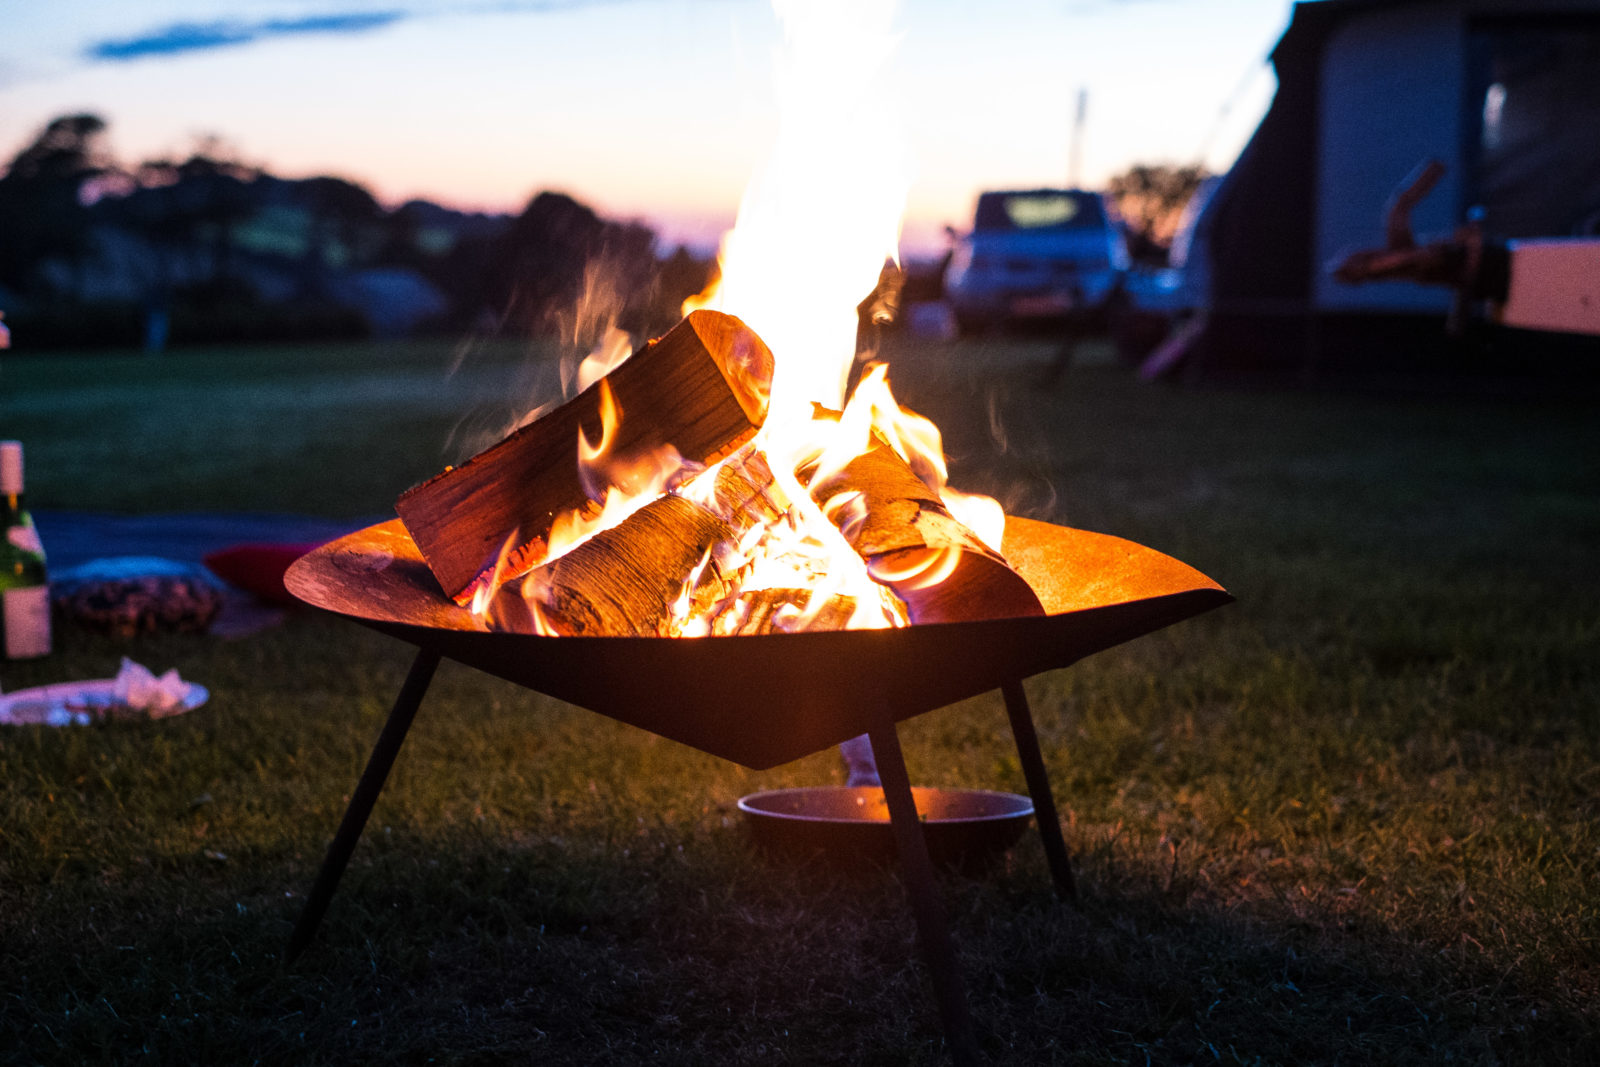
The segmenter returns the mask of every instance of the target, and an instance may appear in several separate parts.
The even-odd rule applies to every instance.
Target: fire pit
[[[748,635],[734,638],[562,637],[486,632],[470,611],[444,597],[400,522],[381,523],[322,546],[289,568],[285,585],[300,599],[416,645],[426,655],[442,656],[753,769],[766,769],[795,760],[883,726],[1049,670],[1230,602],[1222,587],[1185,564],[1123,539],[1012,517],[1007,528],[1006,553],[1048,609],[1042,616],[868,630]]]
[[[419,653],[352,799],[291,941],[292,957],[312,938],[441,658],[447,658],[751,768],[771,768],[866,734],[947,1036],[959,1062],[976,1059],[975,1037],[895,724],[987,690],[1001,688],[1052,879],[1061,896],[1073,896],[1072,873],[1021,680],[1228,602],[1219,585],[1178,561],[1118,538],[1008,517],[998,502],[951,488],[938,427],[894,402],[886,364],[871,360],[873,330],[893,314],[897,215],[905,197],[882,121],[888,100],[876,66],[892,49],[889,5],[863,2],[783,5],[788,56],[781,81],[784,110],[770,168],[753,182],[720,258],[719,286],[689,300],[679,325],[634,351],[628,338],[601,338],[571,371],[566,399],[537,412],[498,443],[399,496],[398,517],[317,549],[290,568],[285,585],[299,598],[415,645]]]
[[[1232,597],[1205,575],[1161,553],[1115,537],[1014,518],[1007,523],[1004,555],[1038,595],[1044,615],[878,629],[681,639],[650,637],[552,637],[484,631],[480,619],[445,595],[400,521],[379,524],[320,547],[290,567],[285,584],[299,599],[415,645],[419,651],[350,803],[291,939],[289,958],[304,950],[316,931],[441,658],[445,657],[751,768],[767,768],[808,755],[864,733],[870,736],[915,918],[947,1034],[958,1063],[977,1058],[965,996],[894,724],[991,689],[1001,688],[1053,880],[1063,898],[1075,895],[1070,864],[1021,680],[1228,603]]]

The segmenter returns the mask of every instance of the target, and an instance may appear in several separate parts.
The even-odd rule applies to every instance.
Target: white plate
[[[0,694],[0,725],[44,725],[55,726],[88,725],[116,705],[113,695],[115,683],[113,678],[53,684]],[[193,710],[206,702],[210,693],[202,686],[187,682],[188,688],[184,699],[172,708],[143,712],[125,711],[127,718],[165,718]]]

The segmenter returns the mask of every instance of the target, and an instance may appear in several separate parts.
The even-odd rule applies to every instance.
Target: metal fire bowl
[[[882,724],[886,716],[897,722],[1077,660],[1232,601],[1219,584],[1177,560],[1123,539],[1013,517],[1007,523],[1003,554],[1039,594],[1046,616],[910,626],[896,629],[678,639],[646,637],[547,637],[489,632],[444,594],[399,519],[362,529],[310,552],[290,567],[284,584],[301,600],[486,672],[753,769],[766,769],[820,751]]]
[[[803,860],[821,858],[855,867],[865,862],[889,863],[896,858],[896,845],[883,790],[875,787],[822,786],[776,790],[747,795],[738,801],[757,845],[773,856]],[[1011,793],[960,789],[911,787],[931,859],[935,865],[977,871],[999,857],[1021,836],[1035,810],[1029,797]]]

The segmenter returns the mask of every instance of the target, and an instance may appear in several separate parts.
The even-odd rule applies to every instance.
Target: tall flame
[[[601,431],[599,443],[592,443],[580,428],[577,443],[577,465],[580,482],[588,499],[599,506],[583,512],[565,512],[557,516],[546,539],[546,548],[540,563],[557,558],[594,534],[617,525],[671,487],[678,480],[698,470],[686,462],[676,448],[668,445],[637,456],[618,456],[615,451],[617,432],[624,414],[606,379],[601,377],[597,386]]]
[[[746,188],[735,228],[724,238],[718,286],[693,302],[737,315],[763,337],[776,355],[769,413],[758,440],[771,458],[775,478],[792,503],[789,527],[751,569],[752,588],[800,587],[812,590],[806,613],[819,611],[829,595],[851,596],[858,604],[851,626],[888,626],[896,623],[865,566],[833,524],[810,499],[793,474],[803,460],[826,448],[838,425],[814,419],[815,405],[835,411],[844,406],[846,385],[856,353],[857,305],[876,285],[885,261],[896,258],[900,222],[909,183],[887,73],[897,39],[892,27],[894,0],[773,0],[786,35],[775,76],[779,123],[770,157]]]
[[[773,0],[785,31],[785,48],[777,61],[776,94],[780,118],[771,155],[745,191],[734,230],[725,237],[720,286],[711,306],[740,316],[778,355],[769,421],[807,421],[812,402],[837,410],[843,405],[845,385],[855,351],[858,303],[873,290],[886,259],[894,259],[909,181],[887,74],[897,36],[892,32],[893,0]]]
[[[769,616],[776,629],[799,630],[846,603],[850,628],[904,625],[904,609],[882,583],[921,588],[945,580],[961,558],[955,549],[900,554],[873,573],[847,538],[864,519],[865,503],[856,494],[840,494],[818,506],[794,472],[815,468],[811,481],[837,470],[881,439],[988,544],[997,549],[1005,517],[996,502],[950,491],[940,435],[932,422],[897,407],[883,366],[871,366],[846,403],[846,387],[856,355],[859,302],[876,288],[885,263],[894,259],[909,180],[887,69],[898,39],[892,28],[895,0],[773,0],[786,36],[775,74],[779,122],[770,156],[745,191],[735,228],[724,237],[718,282],[685,303],[684,313],[707,306],[739,317],[766,341],[776,358],[767,416],[754,444],[766,457],[786,512],[703,557],[671,607],[669,631],[686,637],[737,632],[750,608],[740,594],[765,591],[798,592]],[[619,418],[602,375],[627,354],[612,336],[585,364],[583,372],[601,380],[602,442],[578,441],[580,468],[589,497],[605,503],[598,514],[562,516],[550,534],[547,560],[669,490],[697,501],[711,498],[715,468],[693,478],[676,454],[623,464],[610,452]],[[707,609],[702,579],[710,570],[723,597]],[[540,614],[536,581],[528,604],[539,632],[550,632]]]

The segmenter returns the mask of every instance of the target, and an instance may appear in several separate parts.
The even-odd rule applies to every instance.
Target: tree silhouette
[[[0,185],[0,282],[23,293],[41,287],[36,268],[48,257],[58,256],[75,266],[89,246],[88,214],[79,197],[84,183],[109,167],[109,156],[103,145],[104,121],[94,114],[73,114],[56,118],[11,161]]]
[[[384,219],[383,210],[371,193],[360,185],[335,177],[313,177],[297,184],[310,213],[310,223],[307,255],[325,269],[337,269],[372,258],[380,250],[384,237],[380,228]]]
[[[638,223],[613,223],[602,220],[594,211],[563,193],[542,192],[535,196],[500,241],[490,261],[485,287],[491,307],[503,309],[506,326],[529,332],[558,332],[581,345],[586,335],[613,323],[633,329],[648,299],[655,275],[654,233]]]
[[[251,216],[255,206],[250,187],[258,174],[220,152],[220,142],[209,138],[190,158],[177,166],[177,183],[169,188],[174,210],[170,222],[181,242],[186,241],[190,246],[209,249],[211,281],[201,301],[211,303],[232,294],[236,287],[234,228]]]
[[[650,317],[644,332],[656,335],[675,325],[681,316],[682,305],[689,298],[704,292],[717,272],[716,259],[699,258],[680,244],[671,254],[658,264]]]
[[[1129,227],[1131,249],[1137,258],[1164,260],[1184,207],[1209,173],[1198,164],[1178,165],[1164,164],[1136,164],[1111,178],[1107,184],[1107,190]]]
[[[444,295],[450,310],[433,318],[432,325],[479,329],[488,320],[521,334],[553,333],[580,347],[615,325],[635,334],[662,332],[676,322],[681,299],[701,289],[710,266],[682,251],[658,263],[653,230],[637,222],[607,220],[569,195],[544,191],[532,197],[520,216],[470,215],[421,200],[387,212],[366,188],[341,178],[282,179],[243,164],[217,137],[201,139],[189,155],[118,166],[103,146],[106,122],[92,113],[56,117],[0,173],[0,287],[12,298],[32,345],[108,341],[127,344],[143,324],[172,322],[172,337],[312,336],[318,329],[345,332],[361,317],[367,293],[355,272],[377,267],[388,271],[373,284],[404,283],[398,271],[418,271]]]

